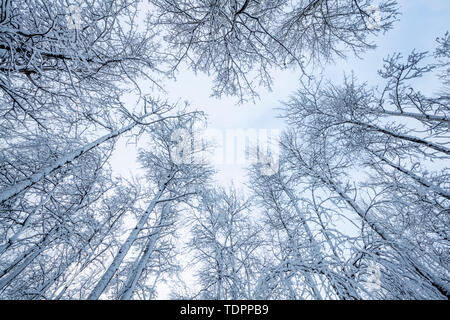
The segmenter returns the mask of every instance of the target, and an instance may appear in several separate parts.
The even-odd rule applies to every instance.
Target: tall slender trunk
[[[153,113],[148,113],[135,120],[130,124],[119,129],[113,131],[82,147],[59,158],[50,165],[39,170],[29,177],[16,184],[1,191],[0,196],[0,203],[3,203],[18,194],[22,192],[31,186],[40,181],[47,175],[73,161],[87,152],[97,147],[105,142],[117,137],[139,125],[141,120],[149,117]],[[146,125],[150,125],[164,120],[166,118],[159,118],[151,122],[144,124]]]
[[[355,293],[351,293],[351,286],[349,286],[349,282],[345,280],[342,280],[340,276],[336,285],[330,280],[332,286],[336,293],[339,298],[343,300],[352,299],[358,299],[361,297]],[[316,210],[316,215],[319,222],[321,228],[321,232],[326,240],[329,247],[336,261],[341,262],[340,258],[337,252],[336,247],[332,242],[330,237],[322,220],[319,213]],[[342,288],[344,292],[343,294],[340,292],[338,287]],[[345,273],[345,269],[341,266],[341,271]],[[313,198],[314,200],[314,195]]]
[[[70,279],[63,284],[63,285],[55,289],[54,294],[55,294],[59,291],[59,292],[55,298],[55,300],[60,300],[70,286],[75,280],[79,274],[85,270],[88,267],[89,263],[96,259],[97,255],[94,254],[97,250],[103,243],[103,241],[106,236],[113,228],[118,221],[121,216],[127,211],[122,208],[118,210],[117,216],[113,215],[110,219],[106,218],[99,229],[99,230],[103,230],[104,227],[107,226],[106,230],[100,234],[100,238],[92,247],[91,245],[95,237],[98,233],[96,232],[91,235],[87,242],[88,245],[80,248],[74,256],[75,258],[80,257],[83,251],[87,252],[88,256],[85,262],[76,262],[74,265],[74,270],[70,271]],[[113,222],[109,225],[108,224],[111,220],[111,218]],[[85,250],[86,247],[90,249],[85,251]],[[60,291],[58,290],[62,287],[63,289]],[[106,251],[104,248],[101,252]],[[66,269],[67,269],[71,266],[67,266]],[[92,258],[93,255],[95,256]]]
[[[8,269],[7,273],[2,273],[4,274],[2,278],[0,278],[0,291],[4,288],[28,266],[42,251],[44,251],[48,243],[52,240],[54,235],[57,233],[61,226],[62,225],[58,225],[50,230],[38,244],[34,245],[32,249],[21,255],[16,261],[20,261],[12,267]]]
[[[158,224],[155,227],[156,231],[151,234],[148,239],[146,246],[141,255],[140,259],[136,261],[131,273],[127,279],[122,289],[122,294],[119,295],[121,300],[127,300],[131,299],[134,292],[139,279],[153,252],[155,247],[156,242],[160,237],[161,231],[165,226],[168,217],[169,211],[169,204],[166,204],[163,208],[161,214]]]
[[[35,173],[29,177],[14,185],[2,191],[0,195],[0,204],[10,199],[18,194],[22,192],[31,186],[40,181],[46,176],[59,168],[63,167],[67,164],[72,162],[79,157],[89,151],[97,147],[103,143],[109,140],[119,136],[124,133],[130,130],[138,124],[135,122],[118,130],[116,130],[80,148],[61,157],[55,161],[50,165],[46,167],[42,168]]]
[[[389,235],[376,223],[370,219],[362,208],[352,199],[336,184],[328,178],[322,177],[322,181],[334,191],[354,210],[361,219],[367,223],[372,230],[376,233],[403,258],[403,260],[407,261],[421,277],[427,281],[445,297],[450,299],[450,287],[440,279],[434,276],[424,265],[414,258],[399,245],[396,240]]]
[[[450,156],[450,149],[442,145],[427,141],[421,138],[413,136],[397,133],[375,125],[362,122],[358,121],[350,121],[348,122],[362,127],[368,129],[376,131],[390,136],[399,139],[406,141],[412,142],[429,148],[443,153]]]
[[[67,220],[67,217],[81,209],[85,205],[84,201],[92,188],[92,183],[87,189],[78,203],[73,203],[69,209],[62,215],[61,222],[59,219],[54,227],[37,243],[20,256],[8,267],[0,272],[0,277],[4,276],[0,281],[0,290],[4,285],[4,280],[7,285],[24,270],[39,254],[45,250],[49,242],[54,239],[54,236],[64,227]],[[95,202],[97,200],[100,198],[96,198]]]
[[[438,186],[435,185],[424,178],[417,175],[411,171],[406,169],[401,166],[396,164],[389,160],[379,155],[376,155],[379,159],[387,164],[391,167],[406,175],[414,180],[423,186],[424,186],[435,192],[441,196],[445,198],[450,199],[450,192],[443,189]]]
[[[315,239],[297,203],[297,199],[293,193],[288,189],[283,186],[283,189],[290,199],[294,207],[296,212],[299,217],[306,232],[315,251],[316,252],[312,254],[317,256],[320,261],[324,259],[322,251],[319,245]],[[324,272],[325,276],[330,280],[330,283],[334,290],[337,296],[341,299],[345,299],[352,298],[347,289],[345,283],[338,283],[343,288],[346,293],[344,294],[337,288],[327,272]],[[322,298],[319,292],[320,300]]]
[[[99,298],[106,288],[114,275],[116,273],[129,250],[143,228],[149,217],[151,212],[153,211],[157,203],[164,191],[166,182],[158,191],[146,210],[138,222],[135,227],[131,232],[126,240],[122,245],[111,264],[99,281],[88,297],[88,300],[95,300]]]

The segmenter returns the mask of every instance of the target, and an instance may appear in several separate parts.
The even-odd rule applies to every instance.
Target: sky
[[[273,72],[273,87],[271,91],[263,87],[258,89],[260,96],[256,102],[237,104],[238,100],[234,97],[223,97],[219,99],[211,97],[212,78],[204,74],[195,74],[188,70],[181,70],[174,81],[167,81],[164,85],[170,101],[188,101],[192,107],[204,111],[208,117],[208,128],[222,131],[238,129],[282,129],[284,125],[282,120],[277,117],[277,108],[281,106],[281,102],[289,97],[299,86],[299,71],[294,69]],[[383,58],[395,52],[402,52],[405,56],[413,49],[420,51],[434,50],[436,46],[435,37],[443,36],[449,28],[450,14],[450,0],[399,0],[401,16],[392,29],[385,34],[373,38],[373,42],[377,45],[376,49],[368,51],[359,58],[350,54],[346,59],[340,59],[319,69],[314,70],[316,76],[322,75],[335,83],[341,83],[345,74],[349,75],[352,71],[359,81],[366,82],[370,85],[376,85],[380,82],[376,71],[383,65]],[[112,163],[113,173],[128,178],[132,175],[136,175],[140,170],[136,160],[137,150],[136,145],[126,143],[126,138],[118,141],[118,147],[113,156]],[[222,164],[214,165],[217,171],[216,178],[217,183],[227,185],[231,183],[238,186],[246,182],[245,165],[237,164]],[[432,91],[435,83],[433,79],[422,78],[418,86],[425,91]]]

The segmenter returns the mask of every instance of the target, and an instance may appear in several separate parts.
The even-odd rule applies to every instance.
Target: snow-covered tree
[[[252,212],[251,202],[242,195],[240,191],[233,187],[229,189],[220,188],[205,190],[201,192],[199,201],[188,220],[191,227],[191,238],[187,246],[187,250],[192,258],[192,263],[190,267],[196,269],[195,274],[199,284],[198,292],[189,298],[229,300],[254,299],[258,273],[262,262],[260,255],[264,244],[261,235],[261,229],[255,221],[256,215]]]
[[[378,261],[386,274],[391,273],[391,278],[403,268],[405,274],[411,273],[410,280],[396,279],[394,288],[387,288],[385,292],[398,297],[448,297],[449,292],[447,259],[448,255],[448,230],[444,226],[448,224],[448,168],[438,164],[449,160],[448,139],[448,98],[444,91],[436,96],[427,96],[412,87],[412,81],[439,67],[446,66],[446,62],[435,63],[437,54],[442,57],[441,53],[445,43],[445,37],[435,55],[413,52],[404,63],[398,54],[386,59],[384,67],[379,73],[386,84],[381,91],[356,84],[355,78],[347,79],[343,86],[319,83],[302,89],[285,104],[283,113],[292,128],[284,139],[283,148],[291,162],[291,170],[307,176],[312,179],[311,183],[322,186],[337,197],[337,202],[359,216],[366,231],[362,234],[363,238],[369,237],[378,244],[374,246]],[[422,65],[424,58],[434,59],[428,64]],[[444,84],[447,80],[444,73],[439,72]]]
[[[292,1],[278,0],[212,0],[204,1],[150,0],[153,12],[151,22],[163,35],[162,45],[171,49],[174,71],[184,62],[194,70],[213,74],[215,78],[214,96],[231,95],[245,99],[256,96],[255,85],[262,84],[270,88],[271,82],[270,71],[276,68],[284,68],[295,65],[305,73],[309,62],[329,61],[335,58],[344,56],[347,50],[359,53],[373,46],[368,37],[390,29],[398,14],[396,1],[382,1],[377,8],[373,1],[301,0]]]
[[[148,148],[142,151],[140,155],[140,160],[147,173],[146,177],[149,183],[148,202],[146,209],[140,212],[131,231],[114,256],[113,260],[104,272],[89,295],[87,299],[98,299],[108,286],[112,278],[118,271],[126,256],[137,240],[141,237],[145,238],[140,254],[134,260],[123,285],[119,291],[117,298],[128,299],[132,297],[143,271],[156,249],[156,244],[170,229],[171,221],[177,218],[172,216],[176,211],[171,210],[171,206],[175,206],[180,202],[188,202],[190,198],[196,195],[200,186],[207,184],[211,170],[206,163],[199,161],[197,156],[194,160],[194,155],[203,151],[202,147],[194,147],[183,150],[193,156],[189,158],[185,153],[183,162],[178,162],[174,153],[178,151],[175,146],[178,144],[173,140],[175,131],[183,129],[188,133],[193,134],[191,130],[197,117],[195,113],[191,116],[162,122],[148,133],[151,139]],[[161,206],[156,220],[151,218]]]

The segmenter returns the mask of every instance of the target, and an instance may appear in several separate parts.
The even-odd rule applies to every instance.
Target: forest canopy
[[[448,299],[450,294],[450,33],[443,31],[428,51],[394,52],[383,59],[376,83],[366,83],[352,73],[340,83],[314,74],[315,69],[353,56],[363,58],[387,32],[393,32],[402,12],[396,0],[145,0],[145,18],[141,0],[0,0],[0,299],[40,300],[83,299],[158,299],[163,287],[172,299],[217,299],[222,300],[281,299]],[[259,92],[273,88],[275,71],[292,70],[299,78],[298,90],[273,107],[286,126],[276,143],[278,152],[265,155],[262,146],[255,147],[256,160],[245,168],[248,183],[223,187],[214,179],[217,169],[208,155],[216,146],[184,139],[208,127],[208,114],[199,106],[172,100],[166,93],[165,83],[185,70],[207,75],[212,80],[211,95],[218,99],[233,97],[242,109],[245,102],[260,104]],[[128,178],[115,175],[110,162],[120,138],[135,144],[140,171]],[[418,82],[428,76],[436,85],[431,93],[421,91]],[[195,287],[182,278],[187,272],[195,281]]]

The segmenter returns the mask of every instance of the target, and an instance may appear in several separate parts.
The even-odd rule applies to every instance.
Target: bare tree
[[[206,182],[210,173],[208,166],[204,163],[191,161],[179,164],[174,158],[174,145],[172,136],[175,130],[191,128],[195,119],[195,115],[189,119],[180,119],[169,122],[162,122],[157,129],[150,132],[152,142],[150,150],[141,152],[140,158],[143,165],[148,171],[148,178],[154,191],[147,207],[140,215],[137,222],[115,255],[112,262],[99,280],[87,299],[98,299],[105,290],[133,245],[147,225],[150,217],[154,213],[155,209],[163,203],[167,205],[173,204],[179,201],[187,201],[188,197],[196,194],[199,185]],[[141,275],[142,271],[154,250],[155,243],[167,225],[168,214],[168,208],[161,210],[160,217],[150,229],[153,230],[146,236],[147,241],[140,257],[134,263],[132,270],[119,294],[124,299],[131,298]],[[197,149],[191,149],[190,153],[202,152]]]
[[[327,61],[344,55],[346,49],[359,53],[374,46],[367,40],[369,35],[389,30],[398,13],[395,1],[383,1],[378,8],[380,16],[376,26],[371,24],[371,15],[372,1],[336,1],[332,0],[296,1],[277,0],[273,1],[236,0],[216,1],[167,1],[151,0],[155,11],[152,22],[163,35],[164,45],[169,46],[173,61],[173,69],[176,70],[183,61],[195,71],[215,74],[214,95],[219,97],[223,95],[236,95],[242,99],[256,96],[255,85],[261,84],[270,87],[271,83],[270,69],[283,68],[294,65],[298,67],[304,72],[309,61]]]
[[[262,229],[254,222],[255,218],[252,214],[250,201],[239,195],[239,191],[232,186],[229,190],[221,188],[202,191],[198,206],[195,207],[189,220],[191,227],[191,238],[187,246],[188,251],[196,270],[195,274],[199,282],[199,287],[193,298],[208,299],[251,299],[255,297],[256,276],[260,268],[261,260],[259,256],[263,247],[263,241],[260,233]]]
[[[253,166],[250,171],[251,175],[250,186],[264,214],[264,221],[267,229],[266,233],[271,235],[267,242],[272,244],[273,255],[271,262],[260,275],[259,284],[257,292],[261,298],[314,299],[356,299],[361,296],[358,292],[359,284],[351,278],[352,268],[348,266],[345,243],[349,241],[349,237],[335,229],[330,215],[336,214],[326,205],[327,200],[322,200],[317,185],[310,183],[308,175],[292,170],[288,152],[281,152],[279,164],[279,170],[271,175],[267,175],[260,165]]]
[[[405,291],[412,296],[423,296],[416,287],[422,285],[431,297],[448,297],[449,290],[446,258],[448,251],[448,237],[446,228],[449,196],[447,183],[448,174],[446,166],[432,166],[431,163],[448,160],[448,99],[444,93],[436,97],[428,97],[411,87],[410,80],[418,78],[446,63],[442,61],[438,64],[433,62],[423,66],[421,62],[427,57],[425,53],[412,52],[405,63],[401,63],[399,54],[385,60],[385,67],[379,72],[387,85],[379,92],[364,85],[357,85],[354,78],[346,81],[342,87],[330,84],[304,88],[284,105],[284,115],[293,128],[284,141],[284,147],[292,162],[292,170],[299,172],[300,168],[318,184],[324,186],[337,195],[340,203],[344,204],[360,217],[367,228],[371,229],[389,257],[383,257],[391,263],[406,267],[414,276],[413,284],[395,280],[397,287],[410,286]],[[386,266],[385,271],[390,270],[391,279],[395,278],[392,265]],[[435,55],[430,55],[430,60],[442,55],[440,48]],[[358,179],[352,178],[352,171],[360,172]],[[445,44],[445,40],[441,40],[441,49]],[[350,187],[353,182],[359,187]],[[445,86],[446,78],[441,76]]]

